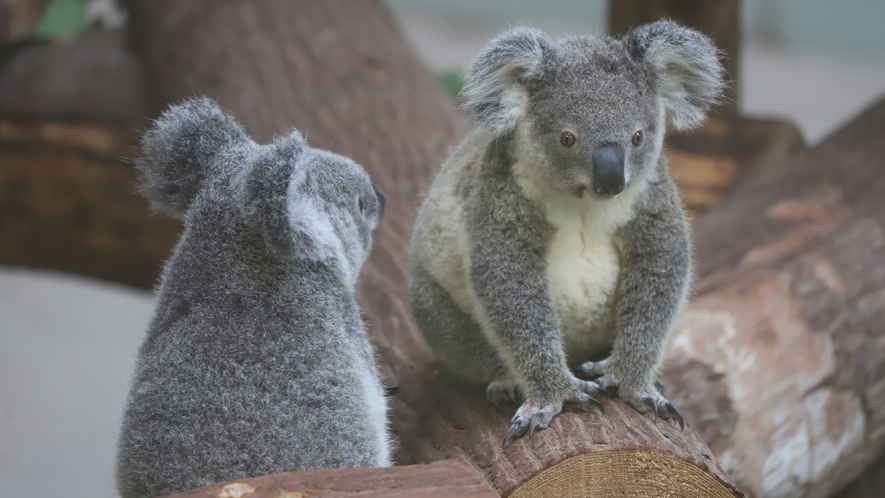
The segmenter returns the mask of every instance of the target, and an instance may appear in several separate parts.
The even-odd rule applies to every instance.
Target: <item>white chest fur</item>
[[[632,218],[635,198],[642,185],[632,185],[621,194],[609,200],[581,199],[560,194],[539,184],[529,169],[530,165],[517,163],[513,170],[518,182],[527,196],[541,205],[549,222],[556,230],[546,253],[546,274],[549,291],[559,315],[564,352],[573,360],[604,349],[613,340],[615,331],[602,329],[602,319],[616,289],[620,270],[620,258],[615,239],[615,231]]]

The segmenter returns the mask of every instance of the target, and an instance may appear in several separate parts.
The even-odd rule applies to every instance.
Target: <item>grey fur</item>
[[[667,119],[680,129],[698,125],[723,89],[723,71],[716,50],[707,37],[668,20],[639,27],[620,40],[606,37],[568,39],[557,43],[533,28],[514,28],[500,35],[478,56],[464,86],[465,106],[475,115],[476,127],[443,165],[418,215],[412,238],[410,295],[414,314],[437,359],[462,377],[487,386],[490,399],[495,403],[512,398],[517,390],[524,398],[505,440],[548,425],[566,401],[592,405],[599,390],[617,388],[620,396],[644,414],[649,407],[665,418],[682,418],[655,388],[655,373],[688,293],[691,265],[688,229],[676,188],[669,175],[662,149]],[[599,160],[622,157],[623,184],[600,190]],[[560,144],[564,130],[576,137],[573,147]],[[595,382],[576,378],[571,369],[598,378]],[[638,146],[632,143],[637,131],[642,131]]]
[[[165,495],[221,481],[277,472],[335,467],[371,467],[391,464],[386,418],[386,403],[355,295],[356,277],[371,248],[371,233],[383,216],[384,200],[362,168],[346,158],[309,147],[297,132],[267,145],[257,145],[209,99],[194,99],[166,110],[145,136],[143,156],[135,163],[145,182],[144,190],[156,205],[185,219],[185,230],[164,269],[158,292],[156,310],[139,353],[118,444],[117,483],[123,498]]]

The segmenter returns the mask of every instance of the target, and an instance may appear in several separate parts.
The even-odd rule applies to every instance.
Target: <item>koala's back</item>
[[[200,215],[204,222],[188,227],[164,272],[156,313],[142,347],[123,423],[118,464],[118,485],[124,497],[164,495],[227,480],[284,471],[334,467],[368,467],[389,465],[384,398],[356,301],[332,268],[320,263],[293,267],[280,264],[265,250],[258,235],[220,206]]]

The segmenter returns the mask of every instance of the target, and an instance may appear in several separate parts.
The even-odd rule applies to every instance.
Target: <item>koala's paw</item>
[[[549,403],[537,403],[529,400],[522,404],[512,419],[503,441],[503,445],[505,448],[512,439],[521,437],[528,432],[530,438],[536,430],[542,430],[547,428],[555,415],[561,413],[564,402],[576,403],[586,408],[597,406],[604,413],[604,406],[594,396],[601,394],[607,394],[596,383],[592,382],[573,379],[572,385],[565,391],[561,400]]]
[[[628,391],[619,387],[615,381],[611,379],[610,375],[606,375],[596,380],[601,387],[611,392],[616,392],[618,397],[625,401],[629,404],[641,414],[653,414],[655,421],[659,418],[669,421],[674,420],[679,424],[680,430],[684,430],[685,421],[682,415],[677,408],[664,397],[664,388],[659,382],[655,382],[654,389]]]
[[[486,390],[487,397],[497,408],[501,408],[502,403],[509,403],[518,406],[520,397],[517,385],[510,377],[491,382],[488,386]]]

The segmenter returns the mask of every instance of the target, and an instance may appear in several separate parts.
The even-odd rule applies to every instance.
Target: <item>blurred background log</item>
[[[811,151],[772,167],[743,182],[724,203],[697,220],[693,230],[698,263],[695,296],[671,346],[663,380],[670,397],[703,436],[732,478],[752,496],[787,496],[824,497],[844,487],[885,451],[885,267],[885,132],[885,99]]]
[[[4,263],[48,268],[83,273],[144,288],[153,287],[159,274],[159,263],[168,256],[181,225],[162,216],[151,216],[148,205],[136,192],[136,175],[129,161],[137,154],[137,137],[155,111],[147,99],[146,74],[139,59],[128,51],[125,37],[119,33],[99,32],[88,38],[59,42],[30,42],[0,56],[0,234],[0,260]]]
[[[18,41],[29,36],[40,19],[49,0],[0,0],[0,48],[4,45]]]

